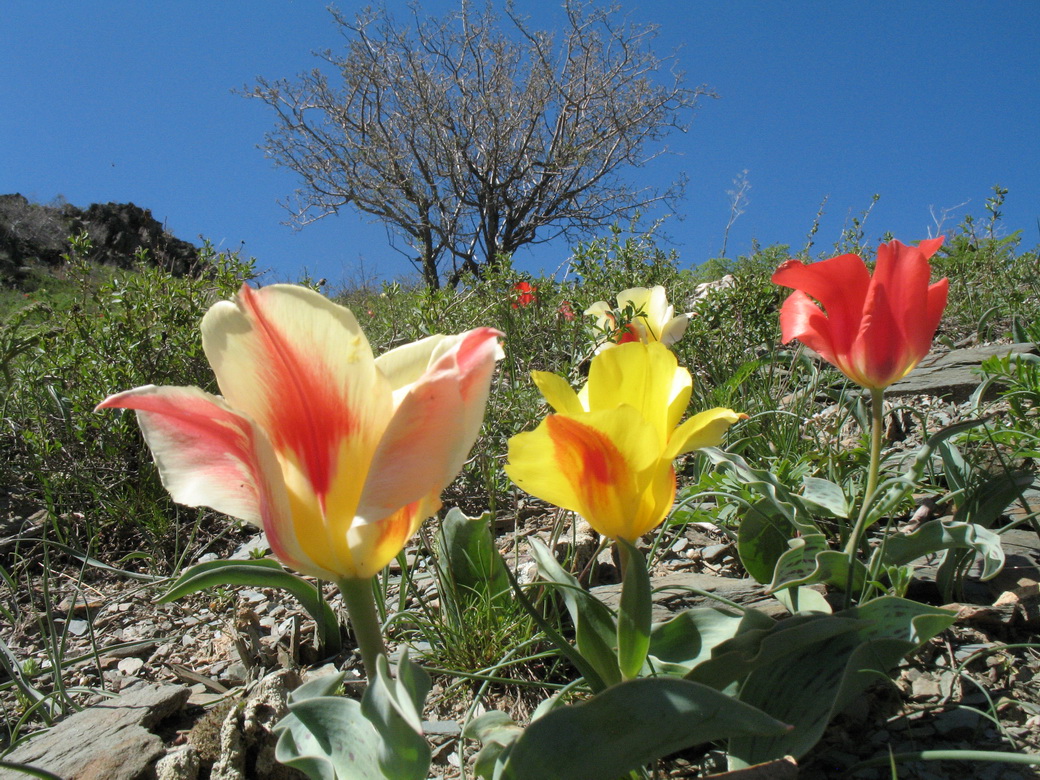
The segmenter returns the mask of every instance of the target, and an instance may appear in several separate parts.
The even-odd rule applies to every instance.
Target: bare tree
[[[348,41],[345,55],[326,51],[317,55],[338,72],[336,85],[318,68],[294,80],[259,81],[246,95],[260,99],[277,111],[276,129],[265,137],[264,150],[278,164],[293,170],[302,180],[289,207],[296,224],[303,225],[351,206],[386,223],[395,248],[407,255],[431,287],[457,280],[462,271],[480,272],[522,246],[564,236],[572,238],[633,215],[660,201],[670,203],[681,194],[682,181],[662,190],[628,184],[621,175],[667,151],[660,142],[674,129],[685,130],[684,119],[707,88],[687,88],[683,77],[650,50],[656,29],[626,23],[618,7],[598,8],[583,0],[565,0],[563,29],[555,32],[536,31],[509,6],[504,29],[490,2],[479,13],[465,0],[458,10],[441,19],[423,17],[416,3],[407,24],[398,23],[385,8],[361,12],[353,21],[333,10],[334,20]]]

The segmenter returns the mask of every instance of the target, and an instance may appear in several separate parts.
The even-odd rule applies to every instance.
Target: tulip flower
[[[526,281],[517,282],[513,287],[515,297],[512,303],[512,308],[518,308],[525,307],[537,301],[537,287],[532,285]]]
[[[947,300],[948,280],[943,279],[931,285],[929,259],[942,244],[942,237],[923,241],[916,248],[894,241],[880,245],[873,276],[859,256],[848,254],[808,265],[792,259],[781,265],[771,278],[774,283],[796,289],[781,306],[780,319],[783,344],[797,339],[818,353],[854,382],[868,389],[882,389],[906,376],[928,352]]]
[[[668,303],[664,287],[659,285],[652,288],[637,287],[620,292],[617,297],[618,311],[612,310],[604,300],[595,303],[583,313],[597,318],[596,328],[607,335],[607,340],[598,347],[598,352],[616,345],[639,340],[644,343],[659,342],[667,346],[674,344],[683,336],[688,324],[689,314],[674,315],[674,307]],[[620,319],[627,313],[632,318],[627,322]]]
[[[807,266],[793,259],[782,264],[772,276],[772,282],[796,289],[783,304],[780,314],[781,333],[784,344],[797,338],[870,393],[871,401],[870,459],[860,512],[844,549],[850,558],[858,551],[868,526],[877,519],[869,513],[879,482],[884,413],[883,404],[884,389],[908,374],[928,352],[947,300],[948,278],[931,284],[929,260],[944,242],[941,236],[911,247],[894,240],[880,246],[872,276],[861,257],[849,253]]]
[[[212,395],[193,387],[140,387],[108,397],[97,408],[133,408],[165,485],[176,502],[191,506],[205,506],[263,527],[274,555],[285,565],[307,575],[338,582],[370,578],[397,555],[422,521],[440,508],[439,495],[461,469],[481,426],[495,360],[502,355],[495,330],[483,327],[455,336],[434,336],[375,357],[353,313],[312,291],[298,286],[276,285],[256,290],[243,285],[235,300],[218,302],[202,320],[203,346],[224,397]]]
[[[533,431],[519,434],[510,439],[506,472],[518,486],[533,495],[583,516],[595,530],[610,538],[632,542],[661,523],[671,509],[677,485],[672,461],[681,455],[703,447],[718,445],[727,429],[744,416],[724,407],[702,412],[679,424],[693,391],[690,373],[678,365],[674,354],[661,343],[630,342],[599,353],[591,362],[588,383],[577,393],[559,375],[535,371],[531,376],[554,411]]]

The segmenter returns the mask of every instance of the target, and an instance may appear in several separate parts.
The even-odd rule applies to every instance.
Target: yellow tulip
[[[659,342],[667,346],[674,344],[684,335],[690,316],[686,314],[675,315],[674,308],[667,300],[665,287],[658,285],[651,288],[637,287],[620,292],[617,297],[619,311],[630,310],[636,314],[629,322],[619,322],[614,310],[604,301],[599,301],[591,305],[584,313],[597,318],[597,329],[606,334],[606,339],[596,350],[603,351],[617,344],[639,341],[644,343]]]
[[[728,427],[747,416],[722,407],[704,411],[679,424],[691,397],[692,380],[688,371],[679,366],[673,353],[661,343],[629,342],[597,354],[591,362],[588,383],[576,393],[563,378],[544,372],[533,372],[534,381],[555,413],[548,416],[534,431],[518,434],[510,440],[506,472],[519,487],[533,495],[584,517],[595,530],[608,537],[632,542],[660,524],[670,512],[677,487],[673,459],[699,448],[719,445]]]

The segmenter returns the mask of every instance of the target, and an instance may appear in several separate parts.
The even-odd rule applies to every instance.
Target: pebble
[[[131,677],[137,674],[144,666],[144,661],[136,657],[128,657],[119,661],[116,668],[123,674]]]

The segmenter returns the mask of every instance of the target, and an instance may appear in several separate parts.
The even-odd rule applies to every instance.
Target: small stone
[[[189,743],[170,751],[155,764],[156,780],[197,780],[200,767],[199,756],[194,746]]]
[[[911,696],[913,700],[918,701],[928,700],[937,698],[941,696],[941,691],[939,683],[930,676],[923,674],[912,681],[911,692]]]
[[[88,625],[87,621],[78,619],[73,619],[68,621],[67,627],[70,633],[75,636],[82,636],[88,631]]]
[[[937,733],[942,736],[951,739],[969,739],[974,736],[981,717],[979,713],[971,709],[960,707],[941,713],[935,717],[933,724]]]
[[[128,676],[134,676],[144,667],[144,662],[142,659],[135,657],[130,657],[122,659],[118,662],[117,667],[120,672]]]
[[[721,557],[728,552],[731,546],[729,543],[705,546],[701,551],[702,558],[706,561],[713,562]]]

